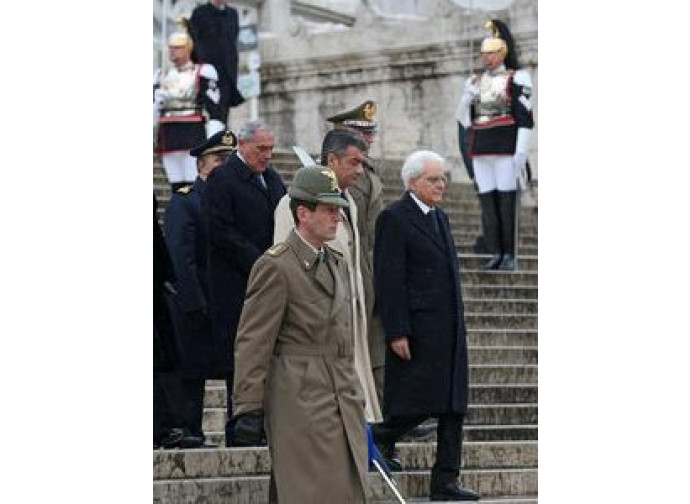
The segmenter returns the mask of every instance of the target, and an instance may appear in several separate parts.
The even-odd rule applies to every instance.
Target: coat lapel
[[[317,257],[313,250],[303,242],[294,229],[290,233],[287,241],[295,252],[302,267],[306,270],[312,272],[314,282],[318,285],[332,298],[335,291],[334,281],[333,277],[326,264],[322,262],[317,261]]]
[[[410,216],[410,220],[413,225],[423,233],[437,246],[445,253],[446,249],[444,245],[444,238],[435,233],[435,231],[431,229],[427,218],[417,204],[407,192],[404,197],[406,202],[407,209]],[[439,226],[442,230],[445,226],[439,223]]]

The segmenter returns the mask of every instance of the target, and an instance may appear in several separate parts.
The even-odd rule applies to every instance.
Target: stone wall
[[[473,67],[479,68],[478,49],[484,34],[483,23],[492,17],[504,20],[513,30],[521,62],[531,74],[534,86],[535,121],[538,125],[538,77],[536,0],[519,0],[505,12],[468,15],[458,9],[450,10],[445,18],[410,21],[387,21],[364,17],[352,28],[315,33],[301,32],[297,36],[262,34],[260,43],[262,92],[258,105],[258,116],[276,130],[278,146],[287,147],[297,144],[314,153],[318,153],[324,133],[331,127],[324,119],[337,111],[356,106],[368,97],[378,102],[379,135],[371,151],[375,158],[403,158],[413,150],[423,148],[435,150],[450,160],[455,166],[454,176],[462,178],[465,173],[459,156],[455,110],[465,80]],[[249,118],[249,105],[244,105],[230,112],[233,126]],[[536,133],[530,159],[535,176],[538,170]]]

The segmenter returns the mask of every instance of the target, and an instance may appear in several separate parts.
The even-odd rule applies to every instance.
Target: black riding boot
[[[499,191],[498,194],[500,219],[501,221],[501,244],[503,252],[503,257],[498,267],[499,270],[512,271],[516,269],[515,252],[515,243],[516,239],[515,228],[516,206],[516,191],[511,191],[503,192]]]
[[[488,262],[481,266],[481,270],[490,270],[497,269],[501,261],[500,222],[499,218],[498,199],[498,191],[494,190],[489,192],[479,194],[482,213],[482,219],[484,226],[484,244],[488,252],[492,255]]]

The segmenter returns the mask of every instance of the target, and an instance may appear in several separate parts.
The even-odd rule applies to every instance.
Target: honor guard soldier
[[[192,186],[184,186],[172,194],[165,215],[165,234],[173,265],[176,279],[174,283],[176,293],[172,298],[172,309],[181,363],[179,377],[179,398],[176,407],[190,439],[183,440],[182,447],[191,448],[204,446],[205,436],[202,429],[203,402],[206,379],[225,379],[225,372],[219,355],[224,342],[214,341],[208,299],[207,247],[201,212],[201,200],[205,191],[206,181],[211,172],[226,161],[228,156],[237,149],[237,139],[231,131],[220,131],[200,145],[190,150],[190,155],[197,160],[198,175]]]
[[[189,155],[189,150],[202,143],[214,133],[224,129],[224,120],[220,104],[220,95],[217,83],[219,77],[213,65],[193,63],[191,59],[193,45],[191,37],[187,31],[180,31],[172,34],[168,39],[171,67],[166,71],[157,70],[154,75],[154,124],[157,128],[156,151],[161,157],[168,181],[172,185],[173,192],[184,185],[193,183],[197,174],[195,158]]]
[[[383,402],[383,381],[385,357],[385,343],[380,326],[380,322],[374,313],[373,264],[374,233],[376,220],[384,205],[382,181],[375,162],[367,155],[364,161],[364,172],[348,189],[357,207],[357,226],[359,230],[363,284],[365,291],[370,358],[379,402]],[[326,119],[334,125],[334,129],[347,129],[360,132],[370,149],[375,139],[379,126],[375,118],[378,105],[372,100],[367,100],[354,109],[338,113]]]
[[[325,243],[334,238],[342,215],[340,210],[349,204],[342,197],[335,173],[326,166],[311,166],[298,169],[288,192],[295,223],[284,240],[271,247],[257,260],[252,268],[235,343],[234,416],[236,438],[259,440],[264,424],[272,463],[269,502],[292,503],[314,503],[327,501],[353,504],[366,502],[368,450],[364,413],[364,397],[354,365],[354,336],[348,271],[344,258]]]
[[[484,39],[481,46],[481,56],[486,71],[467,79],[458,109],[458,119],[464,128],[471,127],[468,144],[483,215],[485,245],[492,258],[481,269],[514,270],[516,266],[515,243],[517,239],[516,218],[517,205],[516,194],[518,179],[525,169],[534,125],[531,98],[532,83],[528,72],[519,68],[512,35],[504,23],[498,20],[493,20],[485,24],[491,35]]]

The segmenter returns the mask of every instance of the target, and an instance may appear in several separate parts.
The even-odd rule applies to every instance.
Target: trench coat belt
[[[278,342],[274,350],[274,355],[313,356],[348,357],[353,357],[352,348],[347,348],[343,345],[323,345],[300,343],[294,343]]]

